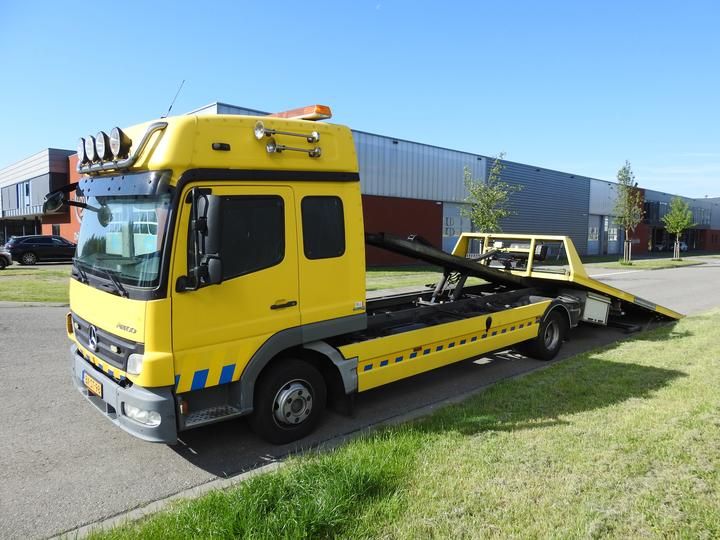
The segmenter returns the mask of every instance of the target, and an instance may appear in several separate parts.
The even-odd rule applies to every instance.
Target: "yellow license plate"
[[[87,373],[83,371],[83,383],[86,388],[92,393],[102,398],[103,390],[102,384]]]

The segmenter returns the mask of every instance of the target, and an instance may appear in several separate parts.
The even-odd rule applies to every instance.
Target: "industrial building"
[[[353,131],[358,157],[363,197],[365,227],[368,232],[383,231],[400,235],[417,234],[447,251],[451,250],[462,231],[471,231],[471,223],[463,214],[466,195],[463,180],[465,167],[469,168],[475,179],[486,179],[494,158],[361,131]],[[510,161],[503,160],[502,180],[521,188],[511,196],[511,205],[515,213],[501,224],[505,232],[569,235],[581,255],[618,254],[622,252],[623,232],[615,223],[612,216],[617,185],[612,182]],[[72,210],[58,216],[41,216],[42,198],[47,191],[77,178],[74,151],[48,149],[0,171],[0,242],[12,234],[55,233],[72,240],[77,233],[79,215]],[[670,243],[661,220],[673,195],[644,189],[645,222],[637,228],[633,237],[633,253],[639,254],[667,247]],[[720,199],[686,199],[693,211],[696,225],[683,236],[691,250],[720,250]],[[187,114],[268,114],[257,110],[216,102]],[[369,246],[367,254],[368,265],[399,264],[413,262]]]

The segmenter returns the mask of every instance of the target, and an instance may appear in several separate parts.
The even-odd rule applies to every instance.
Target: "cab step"
[[[242,410],[232,405],[220,405],[192,412],[185,417],[184,424],[185,428],[193,428],[212,423],[235,416],[242,416]]]

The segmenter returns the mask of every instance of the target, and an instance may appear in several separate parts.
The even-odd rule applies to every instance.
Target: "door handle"
[[[270,306],[270,309],[274,310],[279,309],[296,306],[297,305],[297,301],[292,300],[294,301],[289,301],[282,303],[277,303]]]

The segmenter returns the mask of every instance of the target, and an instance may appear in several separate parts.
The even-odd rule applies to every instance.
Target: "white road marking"
[[[599,274],[591,274],[590,277],[592,278],[609,276],[616,275],[621,275],[634,273],[639,272],[643,272],[647,270],[643,269],[641,270],[632,270],[616,272],[611,273]]]

